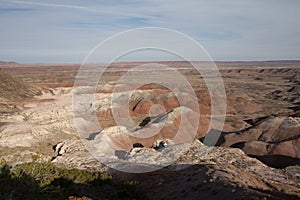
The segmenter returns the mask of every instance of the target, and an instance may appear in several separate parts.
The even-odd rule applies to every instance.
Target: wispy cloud
[[[90,8],[82,6],[75,5],[63,4],[44,3],[42,2],[25,1],[23,1],[13,0],[10,2],[14,3],[26,5],[28,5],[43,6],[50,7],[65,8],[74,9],[87,10],[91,10]]]
[[[32,11],[35,9],[29,8],[7,8],[3,7],[1,8],[0,6],[0,14],[3,13],[18,12],[27,12]]]
[[[300,33],[300,13],[298,9],[300,5],[300,1],[292,0],[281,1],[277,0],[271,1],[254,0],[250,1],[222,0],[209,1],[203,0],[192,0],[188,1],[174,0],[114,0],[110,1],[74,0],[67,0],[63,1],[57,0],[32,0],[28,1],[22,0],[0,0],[0,29],[1,33],[0,40],[0,60],[15,60],[23,62],[81,62],[89,51],[100,42],[113,34],[133,28],[137,28],[145,26],[151,26],[169,28],[182,32],[192,37],[202,44],[216,60],[238,60],[289,59],[300,59],[299,53],[300,49],[299,37]]]

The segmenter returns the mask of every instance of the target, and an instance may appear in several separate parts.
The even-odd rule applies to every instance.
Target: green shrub
[[[66,199],[70,196],[85,196],[97,199],[144,199],[142,195],[136,191],[137,182],[117,182],[113,181],[112,176],[102,172],[92,172],[75,169],[69,169],[56,167],[49,161],[45,161],[37,156],[33,156],[33,162],[23,164],[13,167],[13,168],[7,165],[4,159],[0,159],[0,200],[13,199]]]

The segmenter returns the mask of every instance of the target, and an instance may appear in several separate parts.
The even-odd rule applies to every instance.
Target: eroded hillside
[[[150,199],[161,197],[165,199],[180,198],[198,199],[200,197],[214,199],[225,198],[229,199],[236,198],[299,199],[300,190],[299,181],[300,174],[299,163],[299,101],[299,63],[269,63],[218,63],[226,89],[227,110],[224,128],[217,144],[222,147],[208,147],[199,142],[212,131],[208,125],[210,120],[218,121],[218,117],[210,119],[211,104],[209,93],[201,76],[186,63],[174,62],[168,64],[180,71],[192,85],[197,97],[200,113],[199,126],[191,120],[198,114],[185,103],[185,107],[179,104],[173,92],[156,84],[149,84],[139,88],[130,97],[128,113],[132,120],[132,124],[116,122],[113,115],[111,101],[114,87],[121,76],[138,63],[120,63],[110,67],[99,82],[94,102],[81,106],[97,117],[102,129],[95,132],[87,132],[79,137],[74,123],[81,123],[84,117],[75,118],[72,107],[73,85],[78,65],[52,66],[27,66],[12,64],[3,68],[0,75],[2,110],[0,118],[0,155],[11,166],[18,166],[23,163],[32,161],[32,156],[37,155],[56,166],[91,171],[103,171],[111,173],[115,179],[138,181],[137,187]],[[137,175],[119,172],[113,169],[132,169],[137,163],[140,168],[150,166],[160,170],[150,173]],[[128,95],[129,90],[125,85],[121,92],[114,94],[120,101]],[[181,137],[175,138],[181,121],[185,123],[184,133]],[[158,127],[163,127],[158,133],[150,137],[140,138],[154,131]],[[109,161],[107,166],[100,162],[96,158],[102,161]],[[194,140],[192,147],[185,143]],[[122,119],[123,113],[117,115]],[[196,129],[196,135],[191,133]],[[8,113],[5,109],[12,109]],[[93,151],[93,156],[88,150]],[[247,154],[256,158],[251,158]]]

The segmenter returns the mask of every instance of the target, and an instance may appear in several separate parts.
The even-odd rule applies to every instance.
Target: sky
[[[146,0],[142,1],[138,0],[85,1],[73,0],[60,1],[56,0],[0,0],[0,61],[13,61],[25,63],[81,63],[95,46],[113,35],[130,29],[148,27],[158,27],[172,29],[187,35],[195,40],[205,48],[213,60],[220,61],[280,60],[300,60],[300,0],[294,0],[191,0]],[[135,60],[150,59],[141,53],[129,58]]]

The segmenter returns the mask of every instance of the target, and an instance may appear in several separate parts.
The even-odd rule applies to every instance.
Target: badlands
[[[215,116],[212,112],[211,92],[206,85],[207,81],[188,62],[160,62],[159,65],[168,66],[180,73],[191,86],[195,96],[191,98],[186,94],[185,85],[176,86],[178,90],[172,90],[166,86],[155,82],[141,85],[133,91],[130,84],[122,84],[118,88],[118,82],[132,68],[139,65],[151,65],[151,63],[115,63],[107,68],[99,79],[96,87],[91,93],[84,80],[77,76],[80,65],[28,65],[11,62],[0,62],[0,156],[11,170],[26,163],[34,162],[34,158],[38,155],[40,162],[49,162],[58,168],[73,169],[94,173],[101,172],[111,175],[114,182],[119,183],[129,182],[134,184],[131,190],[138,194],[133,197],[121,195],[102,196],[94,190],[87,189],[75,192],[66,192],[68,198],[99,199],[215,199],[300,199],[300,61],[272,61],[268,62],[216,62],[221,76],[213,75],[207,78],[213,81],[217,78],[223,78],[225,93],[223,104],[227,107],[223,116]],[[138,71],[137,76],[152,79],[149,71]],[[80,103],[81,94],[84,100],[87,95],[91,95],[95,101]],[[155,72],[151,75],[161,74],[161,78],[170,71]],[[177,81],[165,79],[161,82],[173,83]],[[93,70],[100,69],[104,66],[94,66]],[[212,144],[208,138],[215,138]],[[209,126],[213,121],[216,127]],[[103,183],[96,187],[105,187]],[[0,185],[0,198],[2,189]]]

